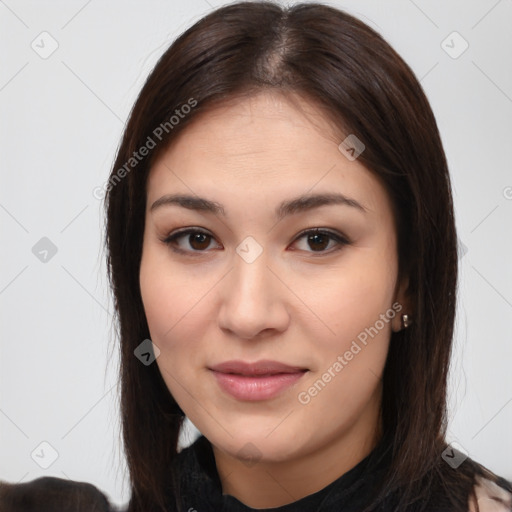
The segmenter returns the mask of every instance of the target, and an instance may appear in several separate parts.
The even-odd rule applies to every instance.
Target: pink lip
[[[298,367],[294,367],[273,361],[264,360],[254,363],[247,363],[243,361],[229,361],[210,367],[221,389],[239,400],[255,401],[273,398],[300,379],[308,369]]]

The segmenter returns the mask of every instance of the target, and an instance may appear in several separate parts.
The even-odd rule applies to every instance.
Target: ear
[[[397,306],[393,308],[397,313],[391,322],[391,327],[393,332],[397,332],[403,329],[402,320],[402,315],[408,315],[409,320],[414,321],[414,313],[412,310],[412,301],[409,292],[409,278],[405,276],[401,281],[397,281],[397,285],[395,289],[393,304],[397,303]]]

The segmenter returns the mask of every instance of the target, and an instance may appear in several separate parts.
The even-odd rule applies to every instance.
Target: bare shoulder
[[[0,511],[5,512],[82,512],[113,512],[117,510],[111,506],[105,494],[92,484],[85,482],[72,481],[55,477],[42,477],[31,481],[17,484],[0,481]]]
[[[475,489],[477,501],[480,512],[512,512],[512,493],[501,487],[494,482],[478,475]],[[476,512],[475,502],[474,499],[469,501],[469,512]]]

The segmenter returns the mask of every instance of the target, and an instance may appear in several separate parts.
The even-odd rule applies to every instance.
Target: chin
[[[237,432],[243,432],[232,437],[224,432],[222,435],[215,435],[210,437],[206,432],[205,435],[210,441],[214,445],[219,449],[240,460],[246,461],[249,466],[253,463],[260,462],[283,462],[291,459],[295,457],[301,445],[301,440],[297,439],[295,434],[288,429],[281,432],[274,431],[269,436],[268,429],[257,430],[254,427],[250,430],[242,430],[236,429]]]

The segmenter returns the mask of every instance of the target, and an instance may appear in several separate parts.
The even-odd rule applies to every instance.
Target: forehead
[[[281,93],[268,91],[259,93],[248,97],[234,98],[207,111],[196,115],[191,122],[173,141],[163,156],[172,154],[172,157],[206,158],[213,163],[220,158],[224,160],[228,157],[230,161],[244,161],[244,167],[247,171],[251,167],[247,155],[251,156],[250,160],[262,160],[268,155],[282,155],[293,159],[304,158],[315,153],[307,148],[312,145],[319,151],[319,142],[334,144],[340,139],[340,135],[334,133],[334,126],[316,105],[298,96],[285,96]],[[304,147],[301,143],[308,139],[308,144]]]
[[[284,195],[297,195],[312,192],[337,191],[362,198],[369,209],[376,207],[384,191],[376,177],[356,160],[351,162],[337,148],[344,136],[318,105],[298,97],[291,99],[277,93],[265,92],[260,94],[228,103],[198,115],[172,142],[156,161],[151,170],[148,182],[148,203],[158,199],[160,194],[178,191],[204,196],[212,193],[224,197],[223,203],[243,199],[249,202],[256,197],[268,201],[282,199]]]

